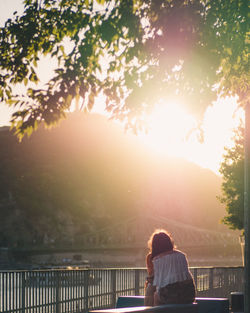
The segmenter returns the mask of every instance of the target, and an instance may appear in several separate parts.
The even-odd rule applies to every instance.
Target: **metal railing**
[[[61,270],[25,271],[14,271],[0,272],[0,312],[9,313],[13,312],[28,313],[73,313],[86,312],[90,309],[107,308],[114,307],[118,296],[123,295],[143,295],[146,272],[145,268],[127,268],[123,269],[95,269]],[[243,267],[205,267],[203,268],[191,268],[196,284],[197,292],[197,296],[203,297],[228,297],[232,291],[243,291]]]

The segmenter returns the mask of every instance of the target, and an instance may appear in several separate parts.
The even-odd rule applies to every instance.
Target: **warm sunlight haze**
[[[224,147],[232,144],[233,129],[238,125],[240,120],[243,116],[243,111],[237,110],[237,100],[233,98],[220,99],[213,103],[206,111],[203,122],[199,131],[198,123],[194,118],[185,111],[185,106],[181,103],[171,102],[158,104],[151,116],[147,118],[149,129],[147,134],[139,134],[139,136],[146,146],[158,157],[170,156],[175,157],[184,158],[205,168],[209,168],[217,174],[219,169],[222,158]],[[23,7],[21,0],[14,0],[9,2],[0,2],[0,24],[3,25],[6,19],[16,10],[21,13]],[[41,64],[39,64],[42,80],[47,81],[52,73],[55,60],[50,60],[43,58]],[[0,107],[0,126],[8,125],[12,114],[14,110],[3,104]],[[105,100],[100,95],[97,100],[98,102],[93,111],[97,113],[104,113]]]
[[[154,150],[156,154],[162,155],[166,154],[176,156],[183,156],[183,145],[186,141],[187,134],[196,128],[196,122],[192,116],[188,115],[183,109],[180,103],[174,102],[169,102],[167,103],[162,103],[156,106],[156,107],[152,114],[148,118],[149,129],[147,134],[140,134],[140,136],[144,142]]]
[[[150,128],[148,134],[139,134],[145,144],[149,147],[159,156],[169,155],[168,156],[184,158],[205,168],[209,168],[218,174],[220,164],[224,151],[224,147],[232,145],[233,128],[234,130],[243,118],[243,110],[237,110],[237,102],[235,98],[229,98],[225,99],[221,99],[213,103],[206,111],[200,131],[195,119],[186,113],[182,104],[172,102],[159,104],[149,119]]]
[[[128,306],[146,305],[136,313],[163,310],[170,312],[223,313],[250,313],[250,122],[248,45],[250,41],[246,0],[233,1],[219,0],[150,0],[0,0],[0,313],[14,312],[115,313],[113,307],[126,312]]]

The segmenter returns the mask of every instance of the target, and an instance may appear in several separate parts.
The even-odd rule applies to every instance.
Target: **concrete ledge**
[[[201,298],[197,297],[196,300],[196,301],[198,304],[198,313],[229,313],[229,299],[227,298]]]
[[[197,302],[192,304],[170,304],[159,306],[151,306],[153,307],[147,306],[128,307],[122,308],[109,309],[101,310],[93,310],[88,312],[91,313],[140,313],[138,312],[145,313],[198,313],[198,306]]]
[[[202,298],[198,297],[197,296],[196,301],[198,305],[198,313],[229,313],[229,299],[227,298]],[[145,306],[144,305],[144,296],[121,296],[117,298],[116,308],[118,308],[141,307]],[[154,310],[155,312],[158,310]],[[153,307],[156,308],[158,307]]]

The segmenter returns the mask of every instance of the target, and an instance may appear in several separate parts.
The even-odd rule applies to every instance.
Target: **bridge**
[[[175,243],[179,248],[198,247],[211,247],[220,246],[224,247],[229,246],[239,246],[239,242],[238,235],[232,232],[223,232],[199,228],[195,226],[187,224],[161,216],[153,216],[143,216],[133,217],[121,222],[99,230],[99,231],[92,232],[85,234],[82,242],[84,247],[90,247],[94,249],[103,248],[108,248],[115,249],[120,247],[124,249],[131,248],[145,249],[150,236],[155,229],[166,229],[173,237]]]
[[[145,266],[145,256],[148,250],[147,243],[152,233],[155,229],[167,229],[173,237],[175,243],[178,248],[186,253],[192,266],[203,265],[209,265],[216,262],[217,266],[221,264],[229,266],[241,264],[241,253],[238,235],[236,232],[224,231],[217,231],[205,229],[161,216],[144,214],[143,216],[135,216],[111,225],[102,229],[84,234],[79,240],[79,246],[73,246],[61,248],[59,247],[44,250],[25,250],[15,251],[16,258],[21,258],[24,254],[31,257],[33,264],[46,263],[52,262],[56,264],[61,262],[63,257],[72,259],[76,256],[88,260],[92,266]]]

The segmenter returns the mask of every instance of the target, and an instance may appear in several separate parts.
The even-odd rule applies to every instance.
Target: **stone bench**
[[[198,313],[198,305],[197,303],[194,303],[190,304],[169,304],[158,306],[141,306],[127,307],[123,307],[112,309],[96,310],[92,310],[88,312],[91,313]]]
[[[198,305],[198,313],[229,313],[229,299],[227,298],[202,298],[198,297],[196,298],[196,302]],[[123,308],[136,307],[140,306],[140,307],[144,306],[144,296],[119,296],[116,303],[116,308]]]

